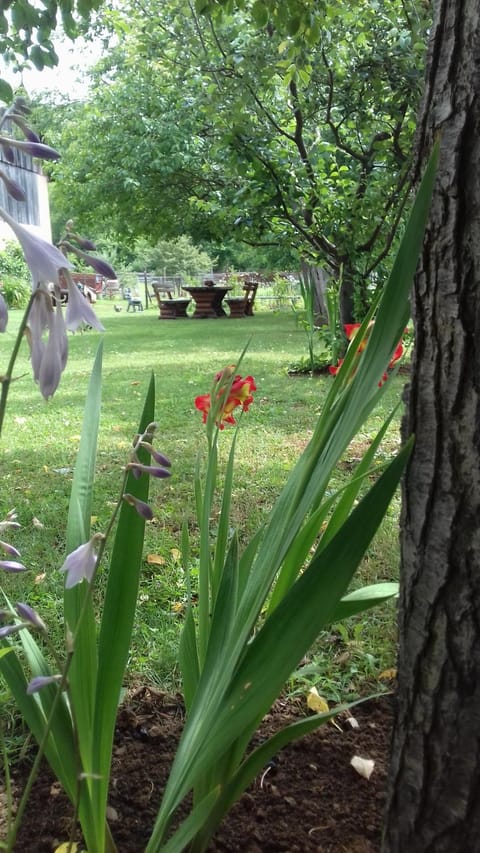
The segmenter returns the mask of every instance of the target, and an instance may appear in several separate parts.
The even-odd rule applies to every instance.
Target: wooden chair
[[[226,299],[228,305],[230,310],[229,317],[233,319],[238,319],[246,317],[246,297],[231,297]]]
[[[258,287],[258,283],[251,281],[246,281],[242,289],[245,291],[245,316],[253,316],[254,313],[253,310],[255,299]]]

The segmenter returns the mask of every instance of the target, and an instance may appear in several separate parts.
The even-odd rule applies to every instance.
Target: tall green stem
[[[33,302],[36,297],[36,292],[32,292],[27,307],[21,322],[10,358],[6,373],[0,377],[1,384],[0,403],[0,437],[2,432],[8,395],[16,360],[27,324],[29,315]]]

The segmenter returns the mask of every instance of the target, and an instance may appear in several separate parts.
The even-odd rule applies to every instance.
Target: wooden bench
[[[167,288],[161,284],[153,283],[152,285],[159,309],[159,319],[168,319],[187,318],[187,308],[191,301],[191,298],[173,298],[173,288]],[[165,292],[166,294],[168,298],[165,298]]]

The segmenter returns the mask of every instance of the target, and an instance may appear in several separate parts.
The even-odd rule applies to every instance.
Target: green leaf
[[[98,827],[105,823],[105,815],[114,728],[123,678],[128,657],[134,620],[142,561],[145,521],[130,504],[122,502],[112,552],[98,643],[98,671],[95,700],[95,711],[91,736],[92,762],[93,773],[101,777],[92,784]],[[155,382],[152,374],[138,431],[144,433],[148,425],[154,421],[155,409]],[[129,473],[125,491],[146,503],[149,491],[149,479],[146,474],[137,480]],[[142,462],[148,463],[149,458],[145,449],[140,449],[139,457]]]
[[[75,637],[75,650],[69,672],[70,689],[75,709],[80,749],[85,772],[90,772],[90,750],[97,667],[96,622],[88,584],[84,582],[64,591],[64,614],[66,626]],[[67,522],[66,549],[67,555],[89,539],[98,432],[101,405],[103,342],[99,343],[88,387],[79,449],[76,461]],[[83,614],[80,626],[79,615]]]
[[[351,616],[361,613],[390,599],[398,595],[398,591],[399,587],[398,583],[387,582],[366,586],[354,591],[343,597],[339,602],[330,620],[330,623],[341,621]]]
[[[3,79],[0,79],[0,100],[5,103],[10,103],[13,98],[13,90],[9,83]]]

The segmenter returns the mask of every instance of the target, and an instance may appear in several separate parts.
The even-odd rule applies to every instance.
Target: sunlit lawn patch
[[[111,302],[99,302],[98,313],[106,328],[102,411],[96,481],[93,530],[102,530],[118,491],[121,472],[152,370],[157,380],[157,417],[162,448],[172,460],[173,478],[152,498],[156,518],[147,524],[146,553],[159,559],[145,563],[130,664],[130,677],[149,679],[169,688],[177,685],[176,650],[183,612],[184,583],[178,552],[182,519],[190,521],[193,549],[196,544],[192,487],[196,453],[203,439],[201,416],[194,409],[194,398],[205,391],[206,382],[215,370],[235,361],[246,342],[250,341],[242,372],[254,375],[257,386],[256,401],[242,427],[237,457],[233,512],[241,541],[252,534],[269,510],[295,460],[308,440],[332,377],[288,377],[288,363],[304,354],[304,336],[289,313],[261,313],[247,320],[184,321],[160,322],[155,308],[138,314],[115,313]],[[61,591],[63,578],[58,570],[64,559],[64,531],[72,473],[78,445],[87,382],[98,341],[98,334],[90,331],[70,337],[70,357],[58,392],[48,404],[42,400],[32,381],[26,343],[16,368],[24,374],[12,385],[1,450],[2,492],[0,503],[3,514],[15,505],[22,527],[14,540],[31,572],[5,579],[6,592],[15,600],[28,600],[47,620],[54,635],[61,630]],[[361,630],[348,626],[356,645],[347,648],[350,664],[323,645],[316,659],[320,667],[313,681],[332,685],[322,693],[356,692],[367,677],[369,685],[394,659],[393,606],[362,616]],[[379,537],[365,560],[362,582],[395,579],[397,570],[397,501],[390,510]],[[356,438],[338,471],[339,483],[386,414],[399,397],[402,379],[393,377],[369,428]],[[21,313],[12,312],[8,332],[0,338],[0,368],[7,358]],[[393,450],[398,441],[398,421],[386,437],[385,452]],[[231,437],[227,429],[222,436],[226,457]],[[345,634],[337,643],[348,645]]]

